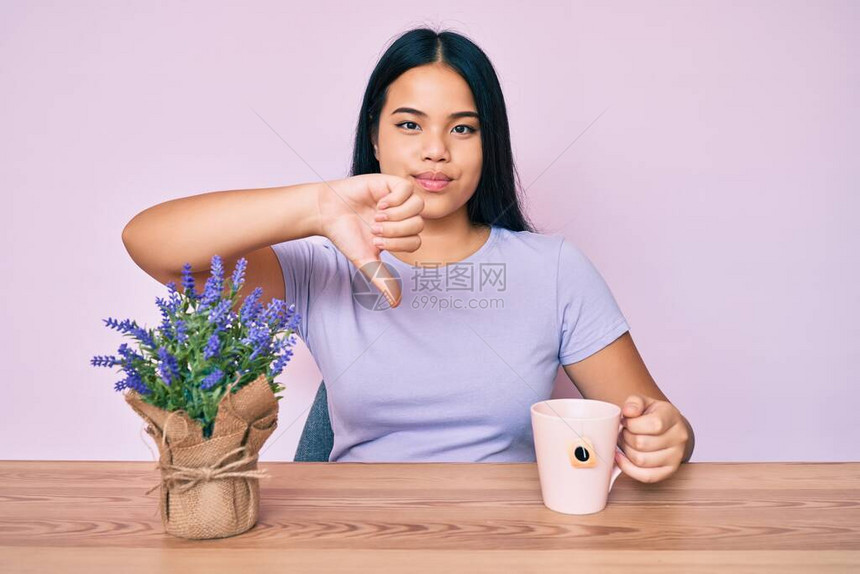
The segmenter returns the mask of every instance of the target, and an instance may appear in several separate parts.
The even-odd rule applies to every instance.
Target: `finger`
[[[401,189],[409,181],[399,177],[386,174],[375,174],[365,174],[354,177],[360,178],[367,183],[367,188],[370,192],[374,202],[378,205],[383,198],[389,196],[396,189]]]
[[[415,236],[419,234],[424,228],[424,220],[419,216],[414,216],[403,221],[381,222],[374,223],[374,227],[378,226],[379,231],[373,231],[375,236],[386,238],[390,237],[393,238]]]
[[[620,446],[626,445],[641,452],[653,452],[666,448],[666,443],[665,436],[642,435],[633,433],[624,428],[619,435],[618,444]]]
[[[424,205],[424,201],[419,195],[412,195],[405,201],[399,205],[388,207],[378,211],[377,216],[384,215],[384,220],[391,221],[395,221],[404,220],[417,215],[423,211]]]
[[[414,252],[421,246],[421,238],[417,235],[411,235],[407,237],[391,238],[374,237],[373,242],[375,246],[382,250],[404,252]]]
[[[624,445],[621,449],[627,458],[634,464],[643,468],[658,468],[664,466],[670,466],[680,464],[682,454],[677,446],[670,447],[651,452],[644,452],[633,448],[628,445]]]
[[[391,307],[396,307],[400,304],[402,295],[401,291],[400,282],[397,278],[392,276],[387,267],[379,260],[378,253],[375,255],[367,255],[363,257],[358,261],[354,261],[353,263],[376,289],[384,296]]]
[[[407,200],[413,193],[413,188],[412,184],[409,180],[396,176],[389,176],[384,179],[389,192],[377,200],[377,209],[383,209],[387,207],[398,206]]]
[[[655,412],[646,414],[632,418],[623,418],[622,423],[623,427],[627,429],[634,434],[651,435],[656,435],[663,434],[666,430],[662,417],[660,413]]]
[[[400,283],[397,278],[393,277],[386,266],[379,260],[374,260],[370,259],[357,267],[366,278],[385,298],[392,307],[397,307],[400,303],[402,295],[400,288]]]
[[[640,416],[644,411],[646,406],[643,396],[636,394],[632,394],[626,399],[622,409],[623,416],[628,417],[635,417]]]
[[[629,459],[626,455],[616,451],[615,459],[623,473],[640,482],[647,483],[651,483],[658,482],[672,475],[675,471],[675,467],[671,466],[664,466],[647,468],[639,466]]]

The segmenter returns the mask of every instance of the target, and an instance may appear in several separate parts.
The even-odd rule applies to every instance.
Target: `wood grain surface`
[[[536,463],[260,463],[272,476],[261,480],[260,518],[256,526],[237,537],[191,542],[164,533],[160,520],[157,494],[143,495],[159,478],[153,462],[0,461],[0,568],[1,572],[194,572],[311,572],[573,572],[582,567],[584,572],[860,572],[860,463],[686,463],[668,480],[648,485],[621,475],[603,512],[581,516],[556,513],[543,506]]]

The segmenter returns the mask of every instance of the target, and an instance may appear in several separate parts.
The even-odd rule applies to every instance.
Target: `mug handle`
[[[613,467],[609,487],[610,492],[616,480],[622,473],[622,471],[617,462],[613,459]],[[623,454],[623,450],[616,445],[615,450]],[[620,434],[623,428],[623,424],[619,423],[619,427],[618,431]]]

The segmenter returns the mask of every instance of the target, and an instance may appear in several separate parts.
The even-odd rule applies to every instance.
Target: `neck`
[[[413,252],[396,252],[391,255],[410,265],[416,266],[431,265],[445,265],[462,261],[480,249],[489,238],[490,226],[486,225],[474,225],[468,219],[464,209],[439,219],[425,219],[425,227],[419,234],[421,242],[419,249]]]

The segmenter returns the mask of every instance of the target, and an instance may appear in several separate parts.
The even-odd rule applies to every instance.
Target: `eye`
[[[459,127],[466,128],[469,131],[463,131],[455,132],[461,135],[464,135],[477,132],[477,129],[465,124],[461,124],[454,127],[455,131]],[[417,123],[410,121],[406,121],[395,125],[398,127],[401,127],[407,124],[417,125]],[[409,131],[414,131],[414,130],[407,128],[403,128]]]
[[[398,128],[399,127],[406,125],[404,124],[409,124],[418,125],[411,121],[407,121],[405,122],[401,122],[400,124],[396,124]],[[408,130],[411,131],[413,130]]]
[[[463,132],[459,132],[457,133],[465,134],[474,133],[478,130],[470,126],[463,124],[460,125],[456,126],[455,129],[461,127],[468,128],[466,129],[470,131]]]

